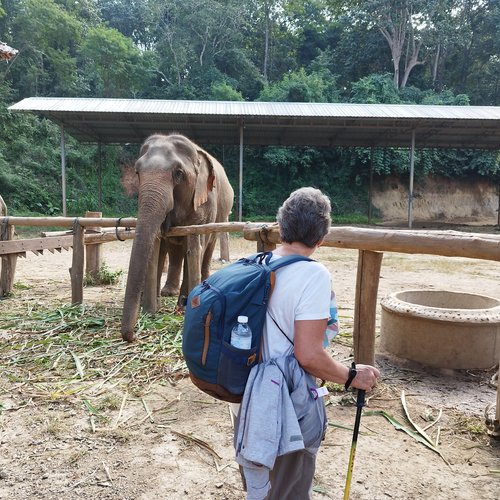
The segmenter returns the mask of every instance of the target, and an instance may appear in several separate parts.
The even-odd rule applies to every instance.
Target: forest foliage
[[[0,0],[0,40],[20,51],[14,59],[0,62],[0,191],[13,214],[34,213],[56,215],[61,213],[59,130],[52,122],[33,116],[8,113],[8,106],[26,97],[35,96],[315,102],[394,103],[473,105],[500,105],[500,2],[496,0]],[[245,218],[271,216],[290,191],[303,185],[315,185],[331,195],[337,215],[366,214],[370,150],[359,148],[324,149],[308,147],[290,148],[270,147],[246,147],[243,210]],[[459,150],[418,150],[415,165],[416,179],[432,176],[500,179],[499,154]],[[68,212],[75,216],[97,208],[97,147],[84,145],[67,136]],[[103,211],[105,215],[135,215],[135,201],[126,197],[120,183],[120,165],[133,162],[139,146],[104,146],[103,151]],[[375,149],[373,155],[375,176],[398,175],[404,177],[409,167],[408,149]],[[236,147],[203,145],[224,163],[233,186],[238,186],[238,152]]]

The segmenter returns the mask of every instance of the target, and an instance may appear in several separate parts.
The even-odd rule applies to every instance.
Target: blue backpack
[[[309,261],[313,260],[299,255],[286,256],[271,262],[272,252],[265,252],[241,259],[217,271],[190,292],[187,301],[184,320],[182,350],[192,382],[201,390],[220,400],[237,403],[241,401],[251,368],[261,360],[261,341],[268,302],[272,292],[275,280],[275,270],[298,261]],[[233,347],[230,343],[231,331],[240,315],[247,316],[252,335],[252,344],[250,349],[244,350]]]

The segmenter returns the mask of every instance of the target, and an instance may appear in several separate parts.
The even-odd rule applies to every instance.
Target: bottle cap
[[[248,317],[246,316],[238,316],[238,322],[241,323],[248,323]]]

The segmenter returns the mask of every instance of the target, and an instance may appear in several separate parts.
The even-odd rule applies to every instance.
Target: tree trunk
[[[264,53],[263,74],[264,80],[267,84],[268,80],[268,72],[269,46],[270,36],[269,32],[270,28],[270,21],[269,17],[270,13],[269,4],[267,0],[265,2],[265,40]]]

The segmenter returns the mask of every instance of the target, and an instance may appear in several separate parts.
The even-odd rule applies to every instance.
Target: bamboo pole
[[[83,303],[83,287],[84,265],[85,256],[84,233],[84,227],[80,225],[78,219],[74,223],[73,250],[72,262],[72,266],[70,269],[72,296],[72,304],[79,304]]]
[[[379,252],[360,250],[358,257],[358,263],[355,302],[353,336],[353,341],[355,356],[355,362],[360,363],[374,365],[375,361],[375,335],[376,319],[377,297],[381,265],[383,254]]]

